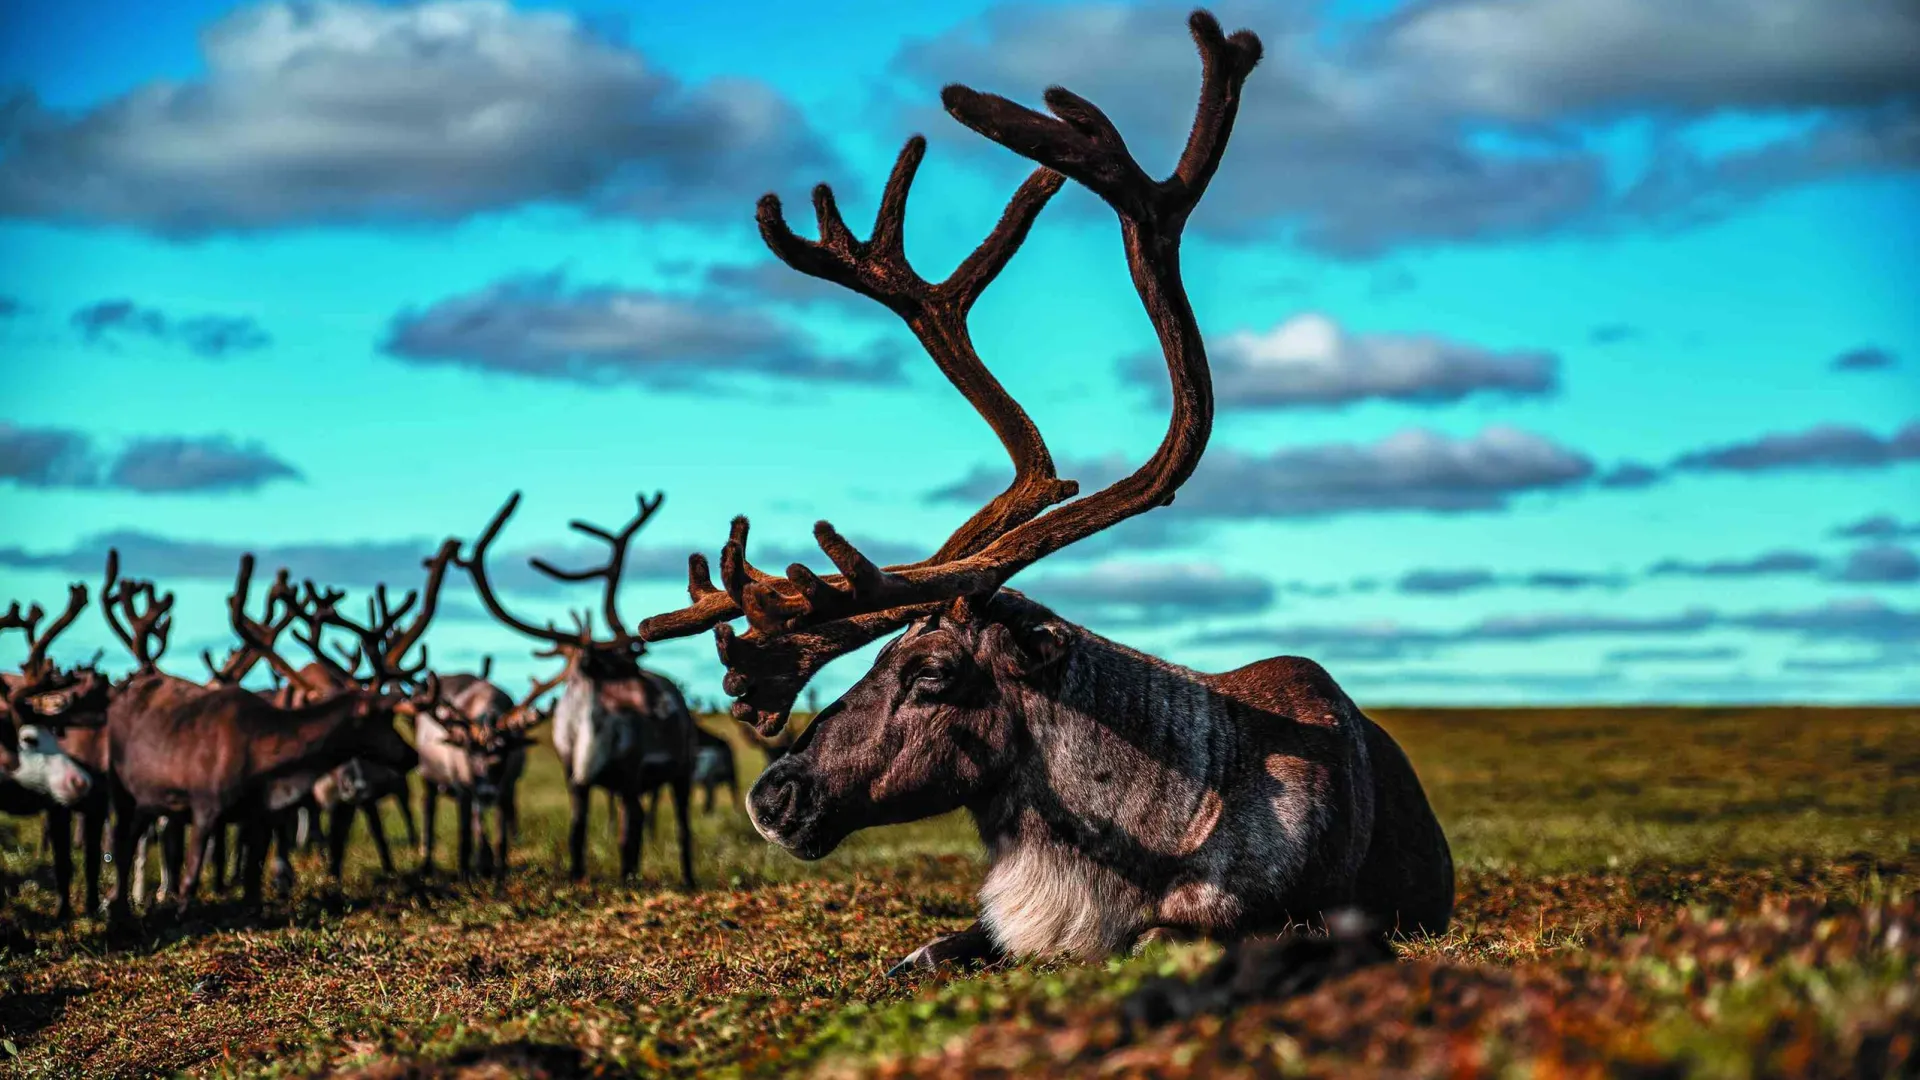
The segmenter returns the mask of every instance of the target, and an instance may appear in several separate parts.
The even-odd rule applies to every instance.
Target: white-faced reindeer
[[[927,283],[908,266],[900,244],[907,193],[925,144],[911,139],[892,172],[870,240],[853,238],[825,185],[814,190],[821,240],[797,238],[771,195],[758,206],[763,238],[788,265],[880,301],[905,319],[937,364],[994,429],[1015,464],[1015,479],[923,562],[879,569],[823,521],[814,536],[840,573],[824,579],[796,564],[781,578],[749,566],[743,518],[721,552],[721,589],[693,558],[687,607],[645,621],[640,634],[649,641],[714,629],[735,716],[769,732],[784,722],[801,687],[827,660],[905,626],[851,690],[827,708],[749,793],[749,813],[762,835],[807,860],[823,857],[853,830],[968,809],[990,857],[977,924],[916,951],[903,968],[995,954],[1104,955],[1151,933],[1238,936],[1353,905],[1405,931],[1440,931],[1450,919],[1454,875],[1447,843],[1406,756],[1313,661],[1276,657],[1218,675],[1196,672],[1115,644],[1003,586],[1014,573],[1075,542],[1168,502],[1198,464],[1209,436],[1213,402],[1202,337],[1180,280],[1181,231],[1222,159],[1246,78],[1262,55],[1259,39],[1245,30],[1226,37],[1208,13],[1190,18],[1204,69],[1197,118],[1172,176],[1150,179],[1100,109],[1058,86],[1044,94],[1053,117],[958,85],[943,90],[945,109],[967,127],[1039,163],[992,234],[944,283]],[[1140,470],[1089,496],[1058,476],[1041,434],[971,349],[965,316],[1065,178],[1094,191],[1117,213],[1131,276],[1161,344],[1172,381],[1172,419],[1161,445]],[[750,629],[737,635],[726,622],[744,615]]]
[[[612,637],[596,639],[591,617],[577,617],[574,633],[521,620],[505,610],[491,586],[485,566],[486,554],[520,499],[517,492],[506,501],[460,564],[469,570],[482,603],[497,620],[527,636],[546,642],[565,660],[565,686],[553,717],[553,741],[566,770],[572,814],[569,836],[569,872],[577,880],[586,877],[586,844],[591,790],[608,789],[620,802],[620,872],[624,879],[638,874],[644,829],[643,795],[667,783],[672,787],[679,835],[682,878],[687,889],[693,886],[691,829],[688,815],[695,751],[695,726],[680,690],[668,679],[638,666],[644,643],[628,631],[617,610],[617,595],[628,547],[634,535],[659,508],[663,497],[639,498],[639,512],[617,533],[578,520],[571,527],[610,545],[609,560],[601,566],[577,571],[559,569],[538,558],[530,561],[539,572],[564,582],[603,581],[602,610]]]
[[[86,910],[95,910],[99,901],[100,850],[107,810],[106,792],[97,771],[104,769],[104,718],[109,684],[93,664],[62,670],[47,656],[50,645],[85,610],[89,593],[84,583],[70,586],[68,609],[42,633],[39,626],[46,613],[36,603],[23,616],[16,602],[0,618],[0,629],[20,629],[30,649],[19,673],[0,673],[0,813],[40,817],[52,853],[58,919],[72,918],[71,886],[73,866],[72,821],[79,813],[86,842],[81,854],[86,880]]]
[[[109,682],[92,663],[63,671],[46,654],[58,636],[86,609],[86,585],[74,583],[67,593],[67,610],[42,634],[39,621],[46,615],[37,603],[23,616],[16,602],[0,618],[0,630],[23,630],[27,639],[27,659],[18,672],[0,676],[0,813],[40,818],[54,859],[54,887],[61,921],[73,918],[73,815],[78,812],[90,845],[80,853],[86,868],[86,910],[100,904],[100,839],[106,827],[106,792],[95,773],[105,748],[99,724],[105,724]]]
[[[457,869],[462,878],[473,872],[477,845],[479,873],[505,879],[511,842],[517,830],[517,784],[525,768],[528,731],[544,717],[534,709],[534,701],[561,683],[564,674],[544,683],[535,678],[529,698],[518,704],[486,678],[490,665],[479,675],[453,675],[439,680],[434,705],[413,715],[423,792],[422,871],[432,872],[436,800],[444,794],[456,805]],[[494,812],[496,839],[488,840],[484,817],[488,809]]]

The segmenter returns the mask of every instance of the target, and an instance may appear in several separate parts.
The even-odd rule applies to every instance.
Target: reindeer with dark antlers
[[[21,629],[30,649],[19,673],[0,673],[0,809],[18,815],[43,817],[44,833],[51,845],[58,919],[72,918],[73,819],[80,815],[86,909],[93,912],[99,905],[100,853],[109,802],[101,775],[106,766],[103,726],[110,685],[93,662],[63,671],[48,655],[50,646],[77,618],[89,602],[87,586],[78,582],[70,586],[67,609],[42,633],[39,626],[46,612],[36,603],[23,615],[16,602],[0,618],[0,630]]]
[[[638,873],[644,829],[643,795],[668,783],[672,787],[679,835],[682,879],[687,889],[693,886],[691,829],[688,814],[695,756],[695,726],[680,690],[669,680],[638,665],[645,644],[627,629],[617,610],[617,595],[629,543],[660,506],[664,496],[640,497],[638,513],[616,533],[576,519],[571,527],[610,546],[608,562],[585,570],[564,570],[537,558],[530,563],[541,572],[562,582],[602,581],[602,611],[611,636],[596,638],[591,616],[576,616],[573,633],[528,622],[508,613],[493,590],[485,566],[486,554],[521,498],[516,492],[500,509],[460,564],[469,570],[484,606],[497,620],[527,636],[546,642],[565,660],[565,686],[553,717],[553,741],[566,770],[572,814],[569,836],[569,871],[576,880],[584,878],[590,794],[595,786],[609,791],[620,801],[620,873],[626,879]]]
[[[435,613],[446,570],[458,553],[458,541],[448,540],[423,564],[428,573],[422,591],[409,591],[396,606],[383,583],[367,601],[367,621],[363,624],[346,618],[337,611],[344,592],[305,584],[305,635],[296,627],[294,634],[316,658],[301,671],[302,678],[281,688],[279,701],[287,705],[301,705],[316,695],[363,683],[373,690],[417,682],[427,665],[426,648],[419,642]],[[396,872],[379,809],[380,801],[391,797],[399,808],[410,845],[419,839],[411,808],[407,773],[357,758],[338,767],[315,783],[312,796],[326,811],[330,874],[337,880],[341,875],[345,851],[356,810],[364,816],[384,873]],[[358,643],[337,660],[327,655],[321,636],[326,626],[345,629]],[[428,692],[402,708],[400,715],[411,720],[416,716],[415,705],[435,701],[437,682],[428,685]],[[405,659],[418,644],[419,659],[409,667]],[[363,678],[358,672],[363,660],[369,664],[372,673]]]
[[[565,671],[545,682],[534,678],[531,693],[518,705],[483,675],[453,675],[439,681],[439,700],[432,709],[415,713],[416,750],[420,753],[425,829],[422,838],[421,863],[423,871],[432,871],[435,807],[439,795],[450,797],[456,805],[457,871],[464,878],[472,872],[477,841],[480,873],[506,877],[511,840],[517,829],[517,785],[526,765],[526,748],[533,744],[528,732],[545,717],[535,709],[535,701],[565,681]],[[496,841],[489,843],[483,818],[488,809],[495,811]]]
[[[176,900],[183,909],[194,893],[214,828],[230,821],[242,826],[246,864],[242,883],[247,904],[260,902],[269,819],[285,791],[309,791],[316,777],[346,760],[361,756],[404,772],[416,762],[412,750],[393,728],[393,717],[407,697],[353,685],[298,708],[280,709],[251,692],[234,686],[206,687],[162,673],[156,664],[168,622],[150,606],[143,613],[121,605],[130,622],[111,624],[142,667],[116,690],[106,713],[115,817],[114,854],[118,883],[109,916],[119,921],[129,917],[134,840],[145,824],[157,815],[180,815],[186,823],[185,865]],[[235,630],[290,682],[299,681],[298,671],[236,618]],[[253,562],[244,558],[230,610],[243,612]],[[130,582],[111,592],[121,598],[154,596],[151,583]]]
[[[1404,931],[1440,931],[1450,919],[1454,876],[1447,843],[1407,758],[1315,662],[1277,657],[1217,675],[1188,670],[1106,640],[1003,585],[1017,572],[1073,543],[1170,501],[1198,464],[1209,437],[1213,402],[1202,336],[1180,279],[1181,231],[1218,167],[1261,42],[1247,30],[1226,37],[1210,14],[1196,11],[1189,23],[1203,63],[1197,118],[1172,176],[1154,181],[1133,159],[1110,120],[1093,104],[1058,86],[1044,93],[1051,116],[957,85],[942,91],[945,109],[965,126],[1039,163],[992,234],[945,282],[927,283],[907,264],[900,239],[908,191],[926,144],[912,138],[892,171],[870,240],[853,237],[824,184],[814,192],[821,239],[797,238],[772,195],[758,205],[762,237],[787,265],[876,299],[904,318],[946,376],[992,426],[1012,460],[1016,478],[923,562],[878,568],[823,521],[814,535],[839,574],[824,578],[797,564],[781,578],[748,564],[746,520],[738,519],[720,557],[721,587],[715,588],[699,555],[691,559],[688,607],[643,622],[648,642],[714,629],[735,716],[769,733],[783,724],[802,686],[829,660],[902,627],[858,684],[822,712],[749,792],[749,814],[762,835],[805,859],[822,858],[852,831],[967,808],[990,857],[978,923],[916,951],[900,968],[1003,955],[1102,955],[1154,934],[1244,935],[1354,905]],[[966,329],[967,310],[1010,258],[1047,199],[1069,178],[1101,197],[1117,215],[1131,276],[1163,349],[1172,385],[1170,427],[1140,470],[1089,496],[1058,476],[1041,433],[976,356]],[[737,635],[727,621],[745,616],[749,629]]]

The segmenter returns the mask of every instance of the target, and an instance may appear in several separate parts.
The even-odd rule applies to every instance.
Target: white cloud
[[[318,3],[271,3],[240,10],[213,23],[203,38],[207,75],[196,82],[152,82],[77,116],[51,112],[28,95],[0,109],[0,215],[129,225],[175,236],[333,222],[450,219],[533,201],[572,200],[602,211],[644,214],[742,214],[760,192],[831,160],[819,136],[769,87],[740,79],[685,87],[627,46],[593,32],[567,12],[517,10],[497,0],[444,0],[408,6],[332,0]]]
[[[1222,337],[1210,350],[1217,404],[1223,409],[1304,405],[1340,405],[1373,398],[1432,403],[1455,401],[1475,392],[1539,396],[1555,389],[1557,360],[1551,354],[1535,351],[1499,352],[1428,335],[1352,334],[1324,315],[1309,313],[1292,318],[1266,331],[1237,330]],[[1164,382],[1164,373],[1152,370],[1157,382]]]

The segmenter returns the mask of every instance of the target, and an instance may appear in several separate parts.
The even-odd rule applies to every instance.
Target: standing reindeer
[[[357,623],[342,616],[336,607],[345,594],[335,589],[321,590],[310,582],[305,585],[306,635],[294,631],[316,658],[281,689],[278,700],[282,705],[300,705],[319,695],[362,684],[377,692],[389,683],[411,682],[427,666],[424,644],[418,664],[408,669],[404,658],[417,645],[434,615],[446,571],[458,552],[459,542],[449,539],[423,564],[428,573],[422,591],[410,591],[396,607],[383,584],[368,599],[366,624]],[[338,881],[356,809],[364,815],[384,873],[396,873],[379,810],[381,800],[391,797],[397,803],[410,845],[419,838],[410,803],[407,773],[357,758],[344,763],[314,784],[313,798],[326,809],[330,875]],[[344,664],[327,656],[320,637],[326,625],[343,628],[359,641],[354,651],[344,657]],[[356,673],[364,659],[373,673],[364,679]],[[403,706],[400,716],[413,719],[413,705]],[[410,624],[401,624],[418,601],[419,607]]]
[[[85,609],[89,595],[84,583],[70,586],[68,609],[42,634],[38,629],[45,612],[36,604],[23,616],[16,603],[0,618],[0,629],[20,629],[28,640],[29,652],[20,672],[0,674],[0,736],[0,758],[0,810],[17,815],[43,817],[43,833],[51,848],[59,920],[72,918],[73,818],[80,814],[86,911],[96,910],[99,903],[100,854],[108,807],[106,789],[101,777],[106,765],[103,726],[110,684],[93,663],[63,671],[47,656],[50,645]]]
[[[229,821],[241,824],[246,861],[242,893],[248,905],[260,902],[269,820],[292,777],[300,779],[297,790],[308,790],[318,775],[351,758],[362,757],[404,771],[414,766],[414,752],[393,729],[393,715],[406,697],[352,686],[303,707],[281,710],[241,687],[206,687],[159,672],[156,662],[168,633],[167,600],[154,604],[152,583],[130,581],[108,592],[127,620],[124,624],[109,613],[110,624],[138,661],[139,669],[115,690],[106,713],[114,812],[114,859],[118,885],[108,914],[114,922],[129,919],[134,844],[143,826],[157,815],[180,815],[186,823],[185,865],[175,899],[183,911],[194,893],[213,829]],[[298,672],[263,642],[249,641],[290,682]],[[244,560],[232,609],[243,610],[253,560]],[[117,552],[110,555],[110,581],[117,570]]]
[[[470,572],[483,605],[497,620],[523,634],[548,643],[565,661],[565,687],[553,716],[553,741],[566,770],[572,813],[569,834],[569,872],[576,881],[586,876],[586,844],[591,790],[606,788],[620,803],[620,874],[629,879],[638,873],[644,829],[641,797],[664,784],[671,784],[678,825],[682,879],[686,888],[693,887],[691,830],[688,815],[695,751],[694,723],[679,689],[670,680],[638,666],[645,644],[626,630],[617,610],[617,594],[629,543],[660,506],[663,497],[640,498],[638,513],[617,533],[578,520],[571,527],[610,545],[609,560],[601,566],[577,571],[559,569],[540,559],[531,560],[532,567],[557,580],[575,582],[600,579],[604,586],[602,609],[612,637],[595,638],[591,617],[577,617],[574,633],[534,625],[509,614],[492,589],[485,566],[486,554],[521,498],[516,492],[500,509],[460,564]]]
[[[1099,108],[1058,86],[1043,95],[1053,117],[958,85],[942,91],[945,109],[965,126],[1039,163],[992,234],[945,282],[927,283],[906,263],[900,238],[908,191],[926,144],[910,139],[886,185],[872,238],[855,240],[824,185],[814,191],[821,240],[797,238],[771,194],[758,205],[762,237],[787,265],[876,299],[904,318],[940,368],[994,429],[1015,465],[1014,483],[974,514],[926,561],[880,569],[822,521],[814,536],[840,573],[823,579],[797,563],[779,578],[747,563],[747,521],[738,518],[720,557],[721,588],[714,588],[701,556],[690,560],[689,606],[642,623],[648,642],[714,629],[736,718],[776,731],[810,676],[830,659],[904,627],[855,686],[816,717],[789,754],[766,771],[748,794],[749,815],[764,837],[806,859],[822,858],[852,831],[967,808],[990,858],[977,924],[916,950],[896,970],[1005,954],[1101,956],[1151,934],[1243,935],[1353,905],[1407,932],[1443,930],[1454,902],[1450,850],[1407,757],[1313,661],[1277,656],[1220,675],[1191,671],[1109,641],[1003,586],[1015,573],[1077,541],[1169,502],[1202,458],[1214,408],[1202,337],[1180,279],[1180,234],[1218,166],[1261,42],[1247,30],[1228,37],[1205,11],[1189,20],[1203,66],[1197,118],[1172,176],[1150,179]],[[966,312],[1016,250],[1037,213],[1066,178],[1092,190],[1117,214],[1132,279],[1157,333],[1172,381],[1170,425],[1157,450],[1140,470],[1089,496],[1058,476],[1040,431],[979,360],[966,333]],[[737,635],[727,621],[744,615],[750,629]]]
[[[504,879],[508,868],[510,843],[517,828],[517,785],[525,767],[528,729],[539,719],[532,702],[559,684],[564,675],[544,683],[535,679],[532,693],[518,705],[483,675],[455,675],[439,680],[433,707],[413,714],[423,791],[422,871],[432,872],[436,800],[443,793],[456,803],[457,869],[463,879],[472,872],[477,839],[480,872]],[[488,841],[483,819],[486,809],[495,811],[497,842]]]

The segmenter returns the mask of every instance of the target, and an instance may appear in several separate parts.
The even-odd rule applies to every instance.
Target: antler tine
[[[46,653],[52,642],[75,621],[88,602],[88,590],[85,584],[76,582],[69,585],[69,598],[67,608],[43,633],[35,633],[35,627],[44,613],[37,604],[32,607],[29,621],[19,624],[28,632],[30,653],[22,667],[23,672],[30,673],[40,671],[47,662]],[[17,615],[17,605],[9,611],[9,616]]]
[[[4,614],[0,614],[0,630],[17,629],[24,631],[30,645],[35,636],[35,629],[40,619],[44,617],[44,610],[36,603],[30,605],[29,611],[23,615],[18,601],[12,601]]]
[[[268,593],[267,624],[256,622],[246,612],[255,560],[253,553],[245,553],[240,559],[235,586],[228,600],[230,625],[253,656],[248,665],[265,659],[275,676],[309,693],[324,693],[326,688],[315,684],[275,651],[275,643],[279,635],[301,613],[297,595],[293,592],[287,569],[277,571],[275,583]],[[282,619],[275,620],[273,614],[276,604],[288,608]]]
[[[339,613],[337,605],[345,596],[345,591],[330,587],[323,589],[310,579],[303,582],[300,606],[300,621],[305,625],[305,634],[297,626],[292,632],[294,637],[326,672],[329,680],[335,688],[355,685],[361,681],[355,669],[343,668],[339,661],[326,652],[325,627],[334,626],[347,630],[359,640],[361,655],[378,652],[378,642],[369,629],[346,618]],[[314,689],[305,679],[301,685]]]
[[[158,661],[167,649],[172,623],[170,612],[176,596],[170,591],[160,595],[151,581],[143,581],[123,598],[122,604],[134,626],[142,648],[139,655],[142,671],[156,671]],[[143,605],[144,610],[136,612],[133,605],[137,602]]]
[[[762,197],[757,213],[764,241],[789,266],[878,300],[901,316],[942,372],[991,426],[1016,467],[1016,482],[965,523],[934,556],[935,560],[973,552],[988,538],[1075,494],[1078,485],[1058,479],[1044,439],[1030,418],[981,361],[972,344],[965,320],[973,305],[1019,249],[1039,213],[1064,182],[1060,172],[1039,168],[1017,189],[992,232],[941,283],[931,284],[914,271],[903,252],[904,217],[910,188],[925,153],[926,140],[917,134],[902,148],[887,183],[869,242],[859,243],[846,233],[826,184],[816,189],[815,203],[822,212],[822,241],[810,242],[797,237],[785,223],[777,196]]]
[[[474,544],[472,554],[467,556],[455,555],[453,563],[468,571],[483,605],[495,619],[523,634],[563,647],[583,647],[588,643],[575,636],[568,636],[550,624],[543,628],[526,622],[509,613],[499,601],[492,588],[485,566],[487,552],[520,501],[521,493],[516,490],[502,506]]]
[[[1153,181],[1135,162],[1110,120],[1090,102],[1057,86],[1045,93],[1052,119],[1008,100],[955,85],[941,94],[948,111],[967,126],[1083,184],[1102,196],[1119,215],[1132,278],[1162,342],[1170,374],[1173,405],[1167,432],[1153,456],[1130,476],[1055,511],[1020,522],[968,555],[867,576],[867,589],[827,590],[819,582],[797,581],[790,596],[773,585],[761,585],[743,606],[751,616],[756,607],[794,627],[857,613],[993,591],[1019,570],[1050,553],[1127,518],[1168,503],[1196,467],[1209,438],[1212,415],[1211,383],[1202,338],[1181,282],[1178,256],[1181,231],[1216,169],[1237,112],[1242,84],[1262,55],[1259,40],[1247,30],[1225,37],[1211,14],[1196,11],[1189,22],[1203,60],[1203,88],[1194,127],[1180,169],[1166,181]],[[763,629],[774,621],[764,617],[755,626]]]
[[[1042,165],[1028,210],[1017,197],[995,234],[949,281],[975,282],[959,295],[974,297],[1017,245],[1038,208],[1064,175],[1098,193],[1118,215],[1132,279],[1163,346],[1173,388],[1171,418],[1162,443],[1140,470],[1100,491],[1048,512],[1076,490],[1057,478],[1037,429],[970,351],[963,315],[927,301],[931,291],[896,254],[907,189],[924,148],[910,141],[890,178],[874,240],[861,246],[847,234],[828,190],[815,192],[822,233],[817,244],[799,240],[784,224],[777,199],[763,199],[758,210],[764,238],[788,265],[875,297],[906,318],[945,373],[996,429],[1016,466],[1016,483],[963,525],[931,560],[879,569],[824,521],[815,536],[841,573],[825,579],[797,566],[783,579],[742,583],[727,563],[740,554],[732,540],[722,555],[723,596],[716,596],[701,561],[690,563],[689,606],[646,621],[641,633],[652,640],[714,627],[737,717],[767,723],[783,718],[806,679],[826,660],[957,598],[991,593],[1021,569],[1052,552],[1137,514],[1168,503],[1193,471],[1209,439],[1213,407],[1204,343],[1180,278],[1179,245],[1185,224],[1216,170],[1236,117],[1243,83],[1261,57],[1260,40],[1245,30],[1226,37],[1211,15],[1195,11],[1189,23],[1204,66],[1196,118],[1180,163],[1168,179],[1156,182],[1136,163],[1112,122],[1094,104],[1057,86],[1044,94],[1052,117],[959,85],[945,88],[942,103],[959,122]],[[723,624],[736,614],[746,614],[751,630],[742,637]]]
[[[421,604],[417,615],[405,630],[391,638],[387,654],[387,663],[397,668],[404,665],[405,656],[423,636],[437,610],[438,597],[443,584],[447,568],[457,560],[461,543],[456,538],[446,538],[434,555],[424,560],[422,565],[428,570],[426,583],[418,594]],[[394,618],[396,622],[410,604],[410,600]]]
[[[830,661],[879,638],[910,621],[933,613],[944,605],[936,603],[859,615],[796,631],[769,635],[752,629],[739,635],[724,623],[714,627],[717,653],[727,671],[722,688],[734,699],[730,712],[736,720],[750,725],[768,737],[784,729],[792,707],[809,680]]]
[[[543,559],[536,558],[530,561],[535,569],[558,580],[576,582],[599,579],[604,582],[602,612],[614,637],[610,645],[621,646],[637,639],[626,630],[626,623],[617,610],[617,596],[629,547],[633,538],[663,504],[665,492],[657,492],[650,501],[643,492],[636,496],[638,511],[617,533],[580,519],[569,522],[571,529],[605,542],[610,548],[608,560],[600,566],[574,570],[559,568]],[[585,640],[592,640],[591,632],[583,629]]]
[[[510,721],[503,726],[509,730],[523,733],[539,723],[542,719],[535,707],[535,702],[544,695],[565,682],[569,668],[564,666],[551,678],[543,681],[536,676],[529,676],[530,690],[509,712]]]
[[[119,579],[119,559],[117,548],[110,548],[106,560],[104,578],[99,599],[104,617],[115,637],[120,640],[129,653],[137,656],[138,651],[133,636],[121,622],[115,609],[122,597],[123,587]]]
[[[910,187],[925,153],[925,138],[916,135],[902,148],[887,183],[870,240],[861,243],[847,230],[828,186],[820,185],[813,194],[822,239],[810,242],[791,232],[776,195],[762,197],[757,214],[764,241],[790,267],[872,297],[902,317],[942,372],[991,426],[1015,466],[1015,481],[961,525],[929,560],[907,565],[915,568],[973,553],[999,535],[1077,493],[1078,484],[1059,479],[1045,440],[1027,413],[982,362],[972,344],[965,319],[972,306],[1020,247],[1039,213],[1064,181],[1059,172],[1038,168],[1016,191],[995,228],[945,281],[930,284],[912,268],[903,251],[904,218]],[[732,561],[744,562],[744,519],[737,519],[735,535],[720,557],[724,595],[712,587],[704,559],[690,560],[689,607],[645,620],[640,636],[654,641],[699,632],[743,614],[756,629],[773,633],[801,619],[816,623],[886,601],[885,578],[825,521],[816,526],[816,538],[843,576],[822,578],[796,563],[784,578],[748,592],[751,576],[728,572]],[[849,575],[849,565],[862,567],[862,579]]]
[[[175,598],[173,593],[158,594],[153,582],[119,578],[118,549],[109,549],[100,603],[110,629],[136,659],[140,673],[156,671],[158,659],[164,654],[171,628],[170,610]],[[36,642],[36,647],[44,655],[44,644],[49,643],[64,624],[58,624]],[[69,623],[79,613],[70,607],[64,623]]]
[[[244,587],[239,593],[241,617],[246,618],[259,637],[272,646],[298,615],[298,593],[291,584],[288,569],[282,566],[276,573],[274,582],[267,592],[263,620],[257,622],[244,614],[246,596]],[[238,685],[262,658],[260,650],[244,637],[242,643],[231,651],[225,660],[216,667],[209,652],[203,651],[202,658],[215,682],[227,685]],[[244,574],[241,584],[250,586],[251,564],[243,559]]]

